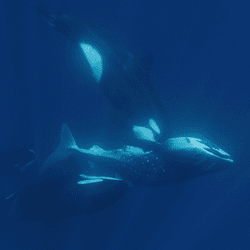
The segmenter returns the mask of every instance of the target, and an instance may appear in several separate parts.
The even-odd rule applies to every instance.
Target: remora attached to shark
[[[149,72],[152,62],[152,53],[149,52],[144,58],[136,58],[130,53],[120,48],[110,41],[111,39],[96,27],[86,23],[79,18],[66,15],[49,14],[40,7],[37,7],[38,10],[49,23],[53,27],[60,32],[65,35],[80,48],[90,68],[93,79],[98,83],[100,88],[113,107],[113,120],[122,125],[131,119],[136,122],[156,114],[158,118],[162,119],[161,115],[164,114],[164,109],[160,99],[157,94],[150,80]]]

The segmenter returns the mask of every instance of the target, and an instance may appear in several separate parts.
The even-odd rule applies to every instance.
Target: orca
[[[79,47],[81,52],[85,58],[89,67],[92,77],[99,86],[101,91],[110,103],[112,107],[112,111],[110,115],[111,120],[122,127],[129,123],[128,127],[136,123],[137,125],[142,124],[150,117],[161,120],[165,114],[163,105],[150,79],[149,74],[153,59],[151,51],[144,58],[137,58],[129,52],[118,47],[106,34],[96,27],[83,21],[79,18],[67,15],[49,14],[41,7],[37,7],[37,9],[47,21],[52,26]],[[164,124],[162,121],[160,124]]]

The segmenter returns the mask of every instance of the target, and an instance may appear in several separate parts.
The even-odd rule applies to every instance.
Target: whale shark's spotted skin
[[[166,160],[158,154],[151,152],[146,152],[146,153],[139,155],[128,154],[121,157],[121,162],[119,167],[118,165],[119,171],[121,171],[123,176],[127,176],[127,177],[131,183],[135,183],[141,185],[154,185],[155,182],[157,182],[157,186],[160,183],[161,179],[163,180],[167,178],[168,172],[165,166]]]
[[[76,147],[77,151],[90,155],[95,155],[94,158],[100,156],[102,157],[98,163],[100,168],[107,170],[129,183],[136,185],[149,186],[162,186],[173,183],[182,182],[199,176],[222,171],[234,162],[231,157],[224,151],[219,148],[215,145],[199,139],[188,137],[180,137],[167,140],[164,145],[161,146],[161,149],[144,152],[141,148],[128,146],[124,149],[106,151],[97,146],[93,146],[90,150],[84,150]]]
[[[178,164],[178,162],[173,161],[169,159],[165,154],[157,153],[152,151],[144,152],[141,149],[141,152],[134,152],[137,148],[133,147],[129,147],[129,149],[121,150],[117,150],[116,153],[112,151],[112,154],[121,154],[116,158],[120,160],[114,163],[100,163],[100,167],[111,171],[117,173],[118,176],[121,176],[123,180],[135,185],[144,186],[164,186],[176,182],[185,181],[191,173],[193,176],[193,171],[188,164]]]

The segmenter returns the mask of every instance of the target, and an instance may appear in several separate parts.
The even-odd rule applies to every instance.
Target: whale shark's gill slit
[[[102,75],[103,69],[103,65],[102,58],[98,51],[91,46],[91,45],[83,43],[80,43],[80,46],[88,62],[91,67],[94,76],[96,81],[99,83]]]

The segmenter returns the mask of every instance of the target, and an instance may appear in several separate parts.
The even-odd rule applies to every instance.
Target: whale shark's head
[[[214,144],[206,140],[190,137],[181,137],[169,138],[163,143],[158,143],[155,139],[156,132],[161,133],[155,122],[149,121],[148,127],[133,126],[133,131],[136,138],[133,145],[143,149],[144,153],[140,155],[134,152],[134,154],[139,161],[135,161],[132,156],[128,161],[127,165],[129,165],[132,174],[128,177],[132,178],[131,183],[152,186],[157,186],[176,183],[186,181],[201,176],[213,173],[218,173],[228,168],[233,162],[231,156]]]
[[[164,143],[164,147],[169,155],[171,155],[171,160],[186,164],[193,168],[201,174],[205,174],[219,172],[229,167],[233,162],[233,160],[230,155],[221,149],[216,145],[206,140],[199,139],[191,137],[179,137],[177,138],[170,138]]]

